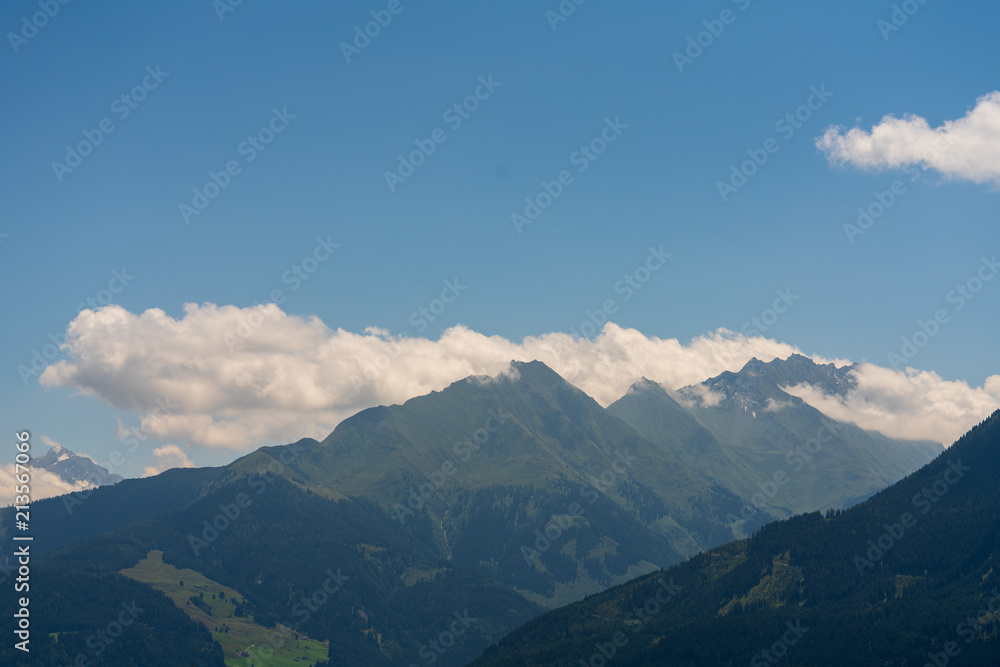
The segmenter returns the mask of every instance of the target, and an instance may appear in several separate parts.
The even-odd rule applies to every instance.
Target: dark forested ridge
[[[37,561],[32,653],[16,664],[47,665],[69,664],[80,652],[93,664],[184,664],[176,656],[189,656],[199,665],[221,665],[221,653],[205,629],[191,621],[163,595],[116,573],[137,563],[151,548],[164,551],[163,562],[198,572],[242,593],[255,622],[270,628],[278,622],[321,640],[329,640],[331,656],[338,656],[335,664],[392,665],[420,661],[419,651],[460,617],[462,633],[436,661],[440,665],[465,664],[492,642],[542,611],[518,594],[481,575],[440,561],[420,537],[420,527],[402,531],[385,511],[365,499],[334,501],[301,491],[279,477],[259,495],[238,484],[210,494],[184,510],[119,529],[95,539],[47,554]],[[124,602],[146,608],[122,633],[117,651],[153,650],[169,638],[181,638],[185,652],[172,654],[166,662],[126,661],[125,654],[108,651],[102,663],[85,638],[116,618]],[[204,523],[235,506],[237,494],[247,491],[252,502],[222,530],[206,532]],[[14,649],[9,641],[0,646],[0,664],[13,664]],[[0,620],[0,632],[12,636],[13,620],[9,615]],[[4,587],[0,599],[14,609],[12,587]],[[62,608],[63,603],[73,606],[72,614]]]
[[[609,655],[620,665],[767,665],[883,665],[996,665],[1000,649],[1000,415],[997,411],[928,465],[853,509],[821,515],[814,513],[767,525],[750,538],[713,549],[669,570],[658,572],[541,616],[486,651],[476,665],[563,665],[598,664]]]

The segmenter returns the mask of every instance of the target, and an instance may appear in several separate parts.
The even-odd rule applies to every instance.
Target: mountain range
[[[765,526],[749,538],[721,546],[665,571],[658,572],[549,613],[519,629],[488,650],[474,665],[565,665],[596,664],[693,666],[698,665],[847,665],[996,665],[1000,640],[1000,410],[920,470],[859,505],[847,510],[805,514]]]
[[[236,613],[248,637],[275,628],[323,642],[332,664],[464,664],[525,622],[552,609],[679,564],[700,562],[706,551],[794,514],[847,508],[918,469],[943,451],[939,443],[897,440],[830,419],[781,388],[807,381],[832,393],[850,388],[850,372],[797,357],[765,363],[753,359],[739,373],[725,373],[696,386],[670,391],[647,379],[634,384],[620,400],[605,408],[540,362],[515,362],[498,377],[470,377],[400,405],[369,408],[344,421],[322,443],[308,438],[286,446],[264,447],[221,468],[181,469],[32,504],[36,568],[79,604],[72,615],[44,596],[36,613],[38,664],[69,664],[79,655],[92,655],[87,633],[122,603],[96,591],[112,585],[149,607],[186,643],[185,664],[256,664],[236,655]],[[122,662],[142,654],[142,664],[180,664],[154,653],[163,635],[144,620],[142,630],[104,648]],[[225,608],[183,592],[179,572],[203,578],[212,595],[228,595]],[[154,578],[140,582],[125,574],[152,570]],[[10,510],[0,514],[9,539]],[[323,583],[339,581],[335,595]],[[220,616],[203,616],[212,604]]]
[[[927,441],[901,441],[832,420],[781,388],[806,382],[832,395],[844,395],[853,385],[849,366],[819,365],[799,354],[767,363],[752,358],[739,373],[726,372],[697,386],[683,388],[674,393],[681,406],[660,386],[647,381],[639,384],[607,409],[650,438],[679,453],[685,464],[705,478],[714,480],[747,501],[733,521],[738,527],[760,525],[753,520],[760,512],[769,520],[829,508],[840,509],[855,504],[925,464],[942,451],[940,444]]]

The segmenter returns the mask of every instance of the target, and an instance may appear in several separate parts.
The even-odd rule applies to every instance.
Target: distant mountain
[[[754,358],[747,363],[744,370],[750,369],[755,373],[765,375],[777,386],[787,387],[805,383],[821,389],[828,395],[844,396],[857,385],[853,373],[857,367],[857,363],[838,367],[834,363],[818,364],[809,358],[798,354],[792,354],[786,359],[776,359],[766,363]]]
[[[115,484],[124,480],[120,475],[114,474],[99,465],[91,459],[85,456],[78,455],[59,444],[55,444],[43,456],[32,459],[31,467],[45,469],[57,475],[65,482],[75,485],[84,482],[87,487],[94,487]]]
[[[758,665],[777,664],[831,666],[852,664],[896,666],[933,664],[996,665],[1000,648],[1000,415],[999,410],[920,470],[850,510],[808,514],[766,526],[751,538],[719,547],[668,570],[643,577],[535,619],[488,650],[475,666],[523,665],[574,666],[586,664],[647,665]]]
[[[274,627],[337,566],[359,583],[355,591],[318,606],[302,624],[310,637],[330,642],[330,655],[337,664],[406,664],[429,660],[428,647],[466,609],[475,617],[452,650],[433,656],[437,665],[460,665],[536,614],[671,565],[732,539],[737,529],[753,530],[800,507],[812,509],[872,493],[882,474],[886,485],[913,470],[895,449],[906,445],[830,420],[778,388],[801,377],[837,385],[838,372],[794,360],[788,365],[755,365],[672,395],[653,382],[640,382],[608,410],[540,362],[515,362],[498,378],[470,377],[401,405],[373,407],[345,420],[322,443],[308,438],[286,446],[264,447],[222,468],[172,469],[160,475],[32,503],[33,552],[41,572],[74,570],[64,595],[90,599],[109,580],[132,592],[137,582],[120,583],[117,572],[130,568],[154,551],[163,552],[164,566],[187,568],[246,597],[256,625]],[[752,517],[737,519],[753,494],[787,464],[787,452],[806,445],[822,424],[839,434],[788,482]],[[54,610],[43,632],[61,637],[42,652],[58,665],[85,628],[78,618],[70,628]],[[189,617],[170,616],[169,625],[202,643],[195,653],[212,665],[222,650],[212,642],[224,623],[200,635]],[[145,636],[127,655],[138,655],[156,640]],[[10,526],[12,514],[0,511],[0,526]],[[95,624],[104,614],[92,604]]]
[[[785,518],[805,512],[850,507],[925,464],[943,450],[939,442],[898,440],[830,419],[798,398],[783,391],[781,387],[806,382],[833,394],[846,392],[854,385],[848,367],[837,368],[832,364],[820,365],[798,354],[787,359],[765,363],[753,358],[738,373],[726,372],[699,385],[685,387],[671,396],[660,386],[648,381],[640,382],[608,409],[705,477],[743,499],[743,511],[731,519],[748,532],[761,524],[759,513],[768,518]]]
[[[374,498],[394,512],[401,524],[425,520],[442,556],[525,592],[530,599],[549,606],[580,598],[612,583],[670,564],[732,537],[724,518],[739,508],[739,498],[704,479],[670,454],[603,409],[598,403],[540,362],[513,362],[509,372],[496,378],[471,377],[399,406],[372,408],[342,422],[326,440],[300,459],[291,479],[315,490],[317,486],[338,497],[360,495]],[[263,452],[233,465],[248,470],[263,465]],[[546,532],[559,536],[547,547]]]
[[[659,446],[665,455],[677,458],[686,466],[739,496],[751,480],[761,478],[763,473],[744,461],[727,447],[723,447],[712,432],[698,421],[687,408],[681,405],[660,384],[644,379],[630,387],[626,395],[608,407],[608,412],[618,417]],[[767,520],[775,518],[768,515]]]

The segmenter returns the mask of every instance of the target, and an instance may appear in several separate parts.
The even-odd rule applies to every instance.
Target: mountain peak
[[[558,375],[552,369],[543,362],[538,360],[524,361],[510,360],[508,372],[526,373],[552,375]],[[502,371],[499,375],[504,375]]]
[[[521,383],[533,386],[537,389],[545,387],[550,389],[558,387],[570,387],[577,391],[581,391],[542,361],[537,360],[525,361],[511,360],[508,368],[487,379],[491,382],[505,380],[515,383]]]
[[[627,391],[627,394],[630,394],[644,392],[661,392],[666,393],[665,388],[659,383],[649,379],[644,376],[631,385]]]
[[[767,366],[767,364],[756,357],[752,357],[743,367],[739,372],[739,374],[757,374],[765,370]]]
[[[60,461],[66,460],[74,457],[77,455],[67,448],[57,443],[53,443],[48,451],[42,456],[35,459],[33,464],[37,467],[48,467]]]
[[[53,443],[48,451],[43,456],[32,459],[32,465],[37,468],[44,468],[60,477],[63,481],[73,484],[84,482],[91,486],[98,486],[116,483],[123,480],[121,476],[111,473],[88,457],[75,454],[73,451],[57,443]]]

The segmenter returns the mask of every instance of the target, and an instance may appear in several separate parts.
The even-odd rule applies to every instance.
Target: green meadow
[[[205,625],[222,647],[227,667],[309,667],[328,658],[328,643],[309,639],[279,624],[276,628],[266,628],[253,622],[252,616],[235,616],[236,607],[245,599],[238,591],[224,586],[193,570],[177,568],[162,561],[163,551],[153,550],[134,567],[120,571],[123,575],[144,583],[164,593],[194,620]],[[248,651],[252,657],[239,657],[238,651]],[[276,631],[281,633],[283,641],[273,640]]]

